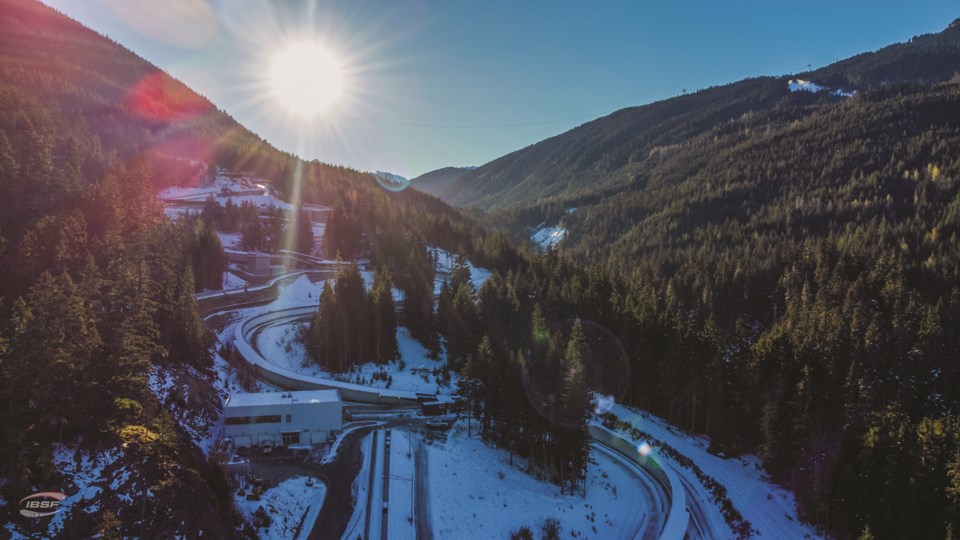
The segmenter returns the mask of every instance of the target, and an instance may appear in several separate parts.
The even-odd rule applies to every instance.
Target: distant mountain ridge
[[[471,166],[469,167],[446,167],[425,173],[412,179],[410,184],[416,189],[434,195],[439,195],[446,186],[457,180],[466,174],[476,169],[476,167]]]
[[[874,52],[861,54],[813,71],[792,76],[755,78],[672,98],[642,106],[623,109],[492,161],[435,190],[438,196],[457,206],[475,206],[485,209],[514,209],[544,203],[554,199],[601,193],[634,184],[631,190],[644,183],[661,152],[679,144],[687,144],[745,115],[755,117],[802,98],[791,94],[788,88],[789,79],[798,78],[845,93],[860,89],[900,83],[930,84],[949,80],[960,71],[960,27],[955,23],[940,33],[918,36],[906,42],[889,46]],[[838,100],[844,96],[821,96],[821,98]]]

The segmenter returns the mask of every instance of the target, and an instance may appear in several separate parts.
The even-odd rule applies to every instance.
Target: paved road
[[[344,436],[340,444],[340,449],[335,458],[329,463],[320,467],[317,476],[328,486],[322,509],[312,527],[309,539],[316,540],[342,537],[355,506],[352,490],[353,484],[362,467],[363,457],[360,448],[361,441],[366,435],[375,430],[377,426],[371,426],[353,431]]]

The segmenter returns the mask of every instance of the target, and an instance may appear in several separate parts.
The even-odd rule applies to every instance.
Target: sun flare
[[[275,53],[271,60],[269,70],[269,80],[271,93],[278,103],[291,114],[311,117],[327,112],[340,101],[344,92],[345,80],[343,67],[338,58],[324,45],[316,42],[299,42],[287,46]]]

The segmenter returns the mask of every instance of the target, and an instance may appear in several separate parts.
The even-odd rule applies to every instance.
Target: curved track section
[[[334,389],[338,390],[342,399],[346,401],[380,404],[405,405],[417,403],[417,397],[415,392],[387,389],[380,389],[362,385],[344,382],[333,379],[301,374],[268,361],[252,344],[250,339],[261,327],[271,325],[281,318],[300,318],[312,315],[317,307],[310,305],[279,310],[252,317],[235,326],[234,333],[234,343],[240,356],[252,367],[257,377],[277,387],[293,390]]]
[[[304,320],[312,316],[316,309],[315,304],[283,309],[250,317],[234,327],[234,344],[239,354],[252,368],[256,377],[274,386],[290,390],[337,389],[344,401],[376,404],[399,405],[417,404],[416,392],[388,389],[382,389],[298,373],[269,361],[257,348],[251,340],[265,327]],[[662,493],[669,509],[659,532],[659,538],[667,540],[683,539],[688,536],[703,537],[703,527],[688,513],[687,491],[675,473],[663,465],[657,457],[652,455],[641,457],[631,443],[602,427],[591,425],[589,430],[593,440],[645,470],[653,480],[654,487]],[[281,281],[305,273],[319,272],[315,270],[294,272],[279,276],[257,289],[262,293],[275,292]],[[249,303],[264,303],[263,299],[250,299],[230,305],[210,306],[211,315],[232,310]],[[239,289],[215,294],[198,295],[198,300],[205,300],[209,303],[248,291]]]
[[[660,531],[659,538],[664,539],[683,539],[690,523],[689,515],[686,509],[686,492],[683,487],[680,480],[672,470],[665,468],[658,458],[654,455],[641,456],[629,442],[602,426],[590,425],[589,432],[592,438],[600,444],[616,452],[647,472],[666,495],[666,500],[670,502],[667,516]]]

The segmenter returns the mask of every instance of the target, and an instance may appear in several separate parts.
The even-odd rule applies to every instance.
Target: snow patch
[[[811,93],[828,92],[835,96],[844,97],[851,97],[855,95],[856,91],[847,91],[840,89],[832,90],[828,87],[820,85],[811,81],[800,79],[792,79],[788,81],[788,89],[792,92],[809,92]]]
[[[437,261],[436,270],[438,274],[444,274],[448,275],[452,273],[452,269],[456,259],[456,255],[440,248],[430,247],[430,251]],[[471,275],[471,282],[478,291],[492,274],[489,270],[476,267],[470,261],[466,261]],[[444,278],[441,275],[436,277],[434,294],[439,294]]]
[[[567,236],[568,231],[560,226],[551,227],[547,227],[540,225],[531,236],[531,241],[543,249],[554,247]]]

